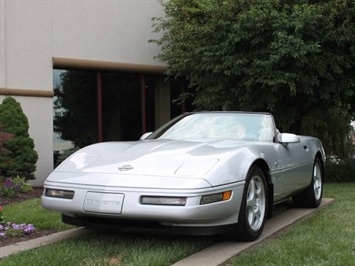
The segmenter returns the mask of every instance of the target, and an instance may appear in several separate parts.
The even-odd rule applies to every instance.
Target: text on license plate
[[[123,201],[124,197],[124,194],[103,193],[93,192],[88,192],[86,195],[84,202],[83,210],[87,212],[107,213],[116,214],[120,214],[122,210]]]

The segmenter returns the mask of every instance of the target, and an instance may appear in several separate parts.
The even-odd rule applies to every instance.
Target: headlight
[[[75,191],[64,190],[50,189],[46,189],[45,192],[45,196],[50,197],[58,198],[69,199],[73,199]]]
[[[141,202],[142,204],[157,205],[166,205],[181,206],[185,206],[186,202],[186,197],[172,197],[154,196],[142,196],[141,198]]]
[[[232,194],[232,191],[227,191],[223,192],[214,194],[205,195],[201,197],[200,205],[208,204],[221,201],[225,201],[230,199]]]

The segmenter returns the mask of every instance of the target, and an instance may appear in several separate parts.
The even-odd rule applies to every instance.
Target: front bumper
[[[41,199],[43,207],[64,214],[64,217],[72,217],[79,221],[92,221],[91,223],[99,224],[99,220],[103,221],[108,221],[111,225],[116,223],[128,221],[150,221],[155,222],[161,226],[199,227],[228,225],[237,223],[244,185],[244,181],[214,188],[176,190],[124,188],[115,187],[95,186],[72,185],[56,182],[46,182],[43,189],[50,189],[71,190],[75,192],[73,199],[66,199],[50,197],[43,195]],[[97,211],[85,207],[85,202],[87,195],[94,193],[102,193],[112,195],[119,194],[122,201],[122,205],[119,214],[117,211],[111,212],[109,210]],[[149,205],[140,203],[141,196],[150,196],[183,197],[187,198],[185,206]],[[232,190],[232,196],[229,200],[200,205],[201,196],[205,195],[222,192],[226,190]],[[64,222],[70,223],[67,218],[63,218]]]

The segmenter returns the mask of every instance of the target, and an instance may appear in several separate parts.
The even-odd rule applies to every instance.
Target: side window
[[[272,117],[268,115],[264,115],[261,120],[260,122],[261,128],[259,131],[259,135],[258,140],[261,141],[272,142],[274,139],[275,130],[274,129],[274,125]]]

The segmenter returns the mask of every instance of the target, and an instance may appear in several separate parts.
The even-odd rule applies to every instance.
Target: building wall
[[[53,56],[56,57],[88,59],[102,61],[156,65],[159,63],[154,60],[154,56],[159,52],[158,47],[154,44],[147,42],[157,36],[152,33],[152,24],[151,17],[162,16],[162,10],[157,0],[131,1],[119,1],[53,1],[52,7],[53,17]]]
[[[12,95],[21,105],[29,121],[30,127],[29,132],[35,143],[35,148],[39,155],[34,186],[40,186],[53,168],[53,68],[90,68],[95,69],[126,70],[144,73],[152,72],[161,73],[166,67],[153,59],[159,52],[159,48],[154,44],[147,42],[150,39],[159,37],[152,32],[152,17],[158,17],[163,15],[163,9],[156,0],[128,0],[86,1],[68,0],[64,1],[50,0],[45,1],[31,0],[24,1],[10,0],[0,0],[0,101],[7,95]]]

